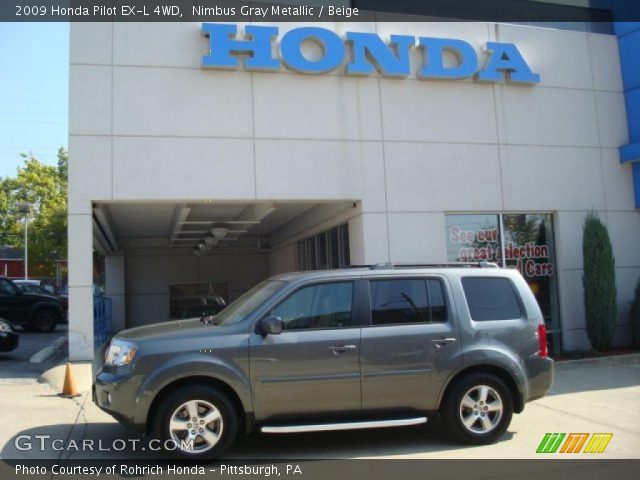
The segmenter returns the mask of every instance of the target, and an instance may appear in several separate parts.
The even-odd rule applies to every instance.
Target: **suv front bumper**
[[[142,378],[141,375],[120,374],[108,373],[102,371],[96,376],[92,391],[93,402],[101,409],[112,416],[120,423],[131,428],[138,430],[145,430],[145,418],[140,419],[137,415],[137,395]]]

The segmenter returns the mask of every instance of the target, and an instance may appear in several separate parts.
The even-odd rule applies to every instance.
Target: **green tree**
[[[27,202],[33,204],[33,210],[29,218],[29,270],[31,276],[52,276],[55,272],[55,260],[66,259],[67,245],[66,219],[67,215],[67,186],[68,152],[61,147],[58,152],[58,166],[46,165],[30,154],[23,154],[24,164],[18,168],[16,177],[0,178],[0,243],[24,249],[24,217],[16,208],[17,202]]]
[[[602,223],[596,213],[592,212],[586,216],[583,231],[583,258],[584,268],[583,281],[585,314],[587,333],[592,346],[595,350],[604,350],[610,347],[612,342],[616,324],[617,312],[615,274],[615,262],[607,229]]]

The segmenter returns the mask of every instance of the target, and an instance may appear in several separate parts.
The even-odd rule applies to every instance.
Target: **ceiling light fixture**
[[[222,227],[216,227],[211,229],[211,234],[212,232],[213,237],[219,240],[225,237],[228,231],[228,228]]]
[[[204,238],[205,245],[206,244],[209,248],[213,246],[214,246],[218,243],[218,239],[212,236],[208,236]]]

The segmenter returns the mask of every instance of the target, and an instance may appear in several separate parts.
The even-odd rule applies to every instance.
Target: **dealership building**
[[[263,279],[284,272],[382,263],[417,264],[487,260],[521,270],[542,306],[554,351],[588,349],[582,294],[582,228],[587,213],[595,211],[608,228],[615,256],[619,317],[614,344],[630,344],[629,307],[640,270],[640,160],[638,72],[624,54],[640,47],[640,30],[634,25],[617,25],[608,33],[501,23],[400,22],[212,24],[194,23],[72,23],[70,56],[69,275],[69,347],[71,360],[91,360],[94,354],[94,292],[96,251],[103,260],[105,294],[111,299],[112,331],[178,318],[190,309],[223,299],[229,302]]]

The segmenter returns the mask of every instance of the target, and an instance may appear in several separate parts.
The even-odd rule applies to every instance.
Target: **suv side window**
[[[14,296],[17,294],[16,289],[13,284],[5,279],[0,279],[0,296]]]
[[[448,319],[448,311],[443,282],[437,279],[428,279],[427,281],[431,319],[432,322],[446,322]]]
[[[404,279],[374,280],[370,281],[370,291],[372,311],[372,325],[379,325],[408,324],[417,323],[446,322],[448,317],[447,308],[443,286],[441,281],[437,279],[419,279]]]
[[[475,321],[505,320],[522,318],[523,314],[523,310],[518,296],[511,282],[508,278],[489,277],[466,277],[461,280],[471,317]]]
[[[296,291],[273,309],[271,313],[282,318],[283,322],[283,330],[320,329],[348,327],[352,325],[353,282],[339,282],[317,284],[304,287]]]

